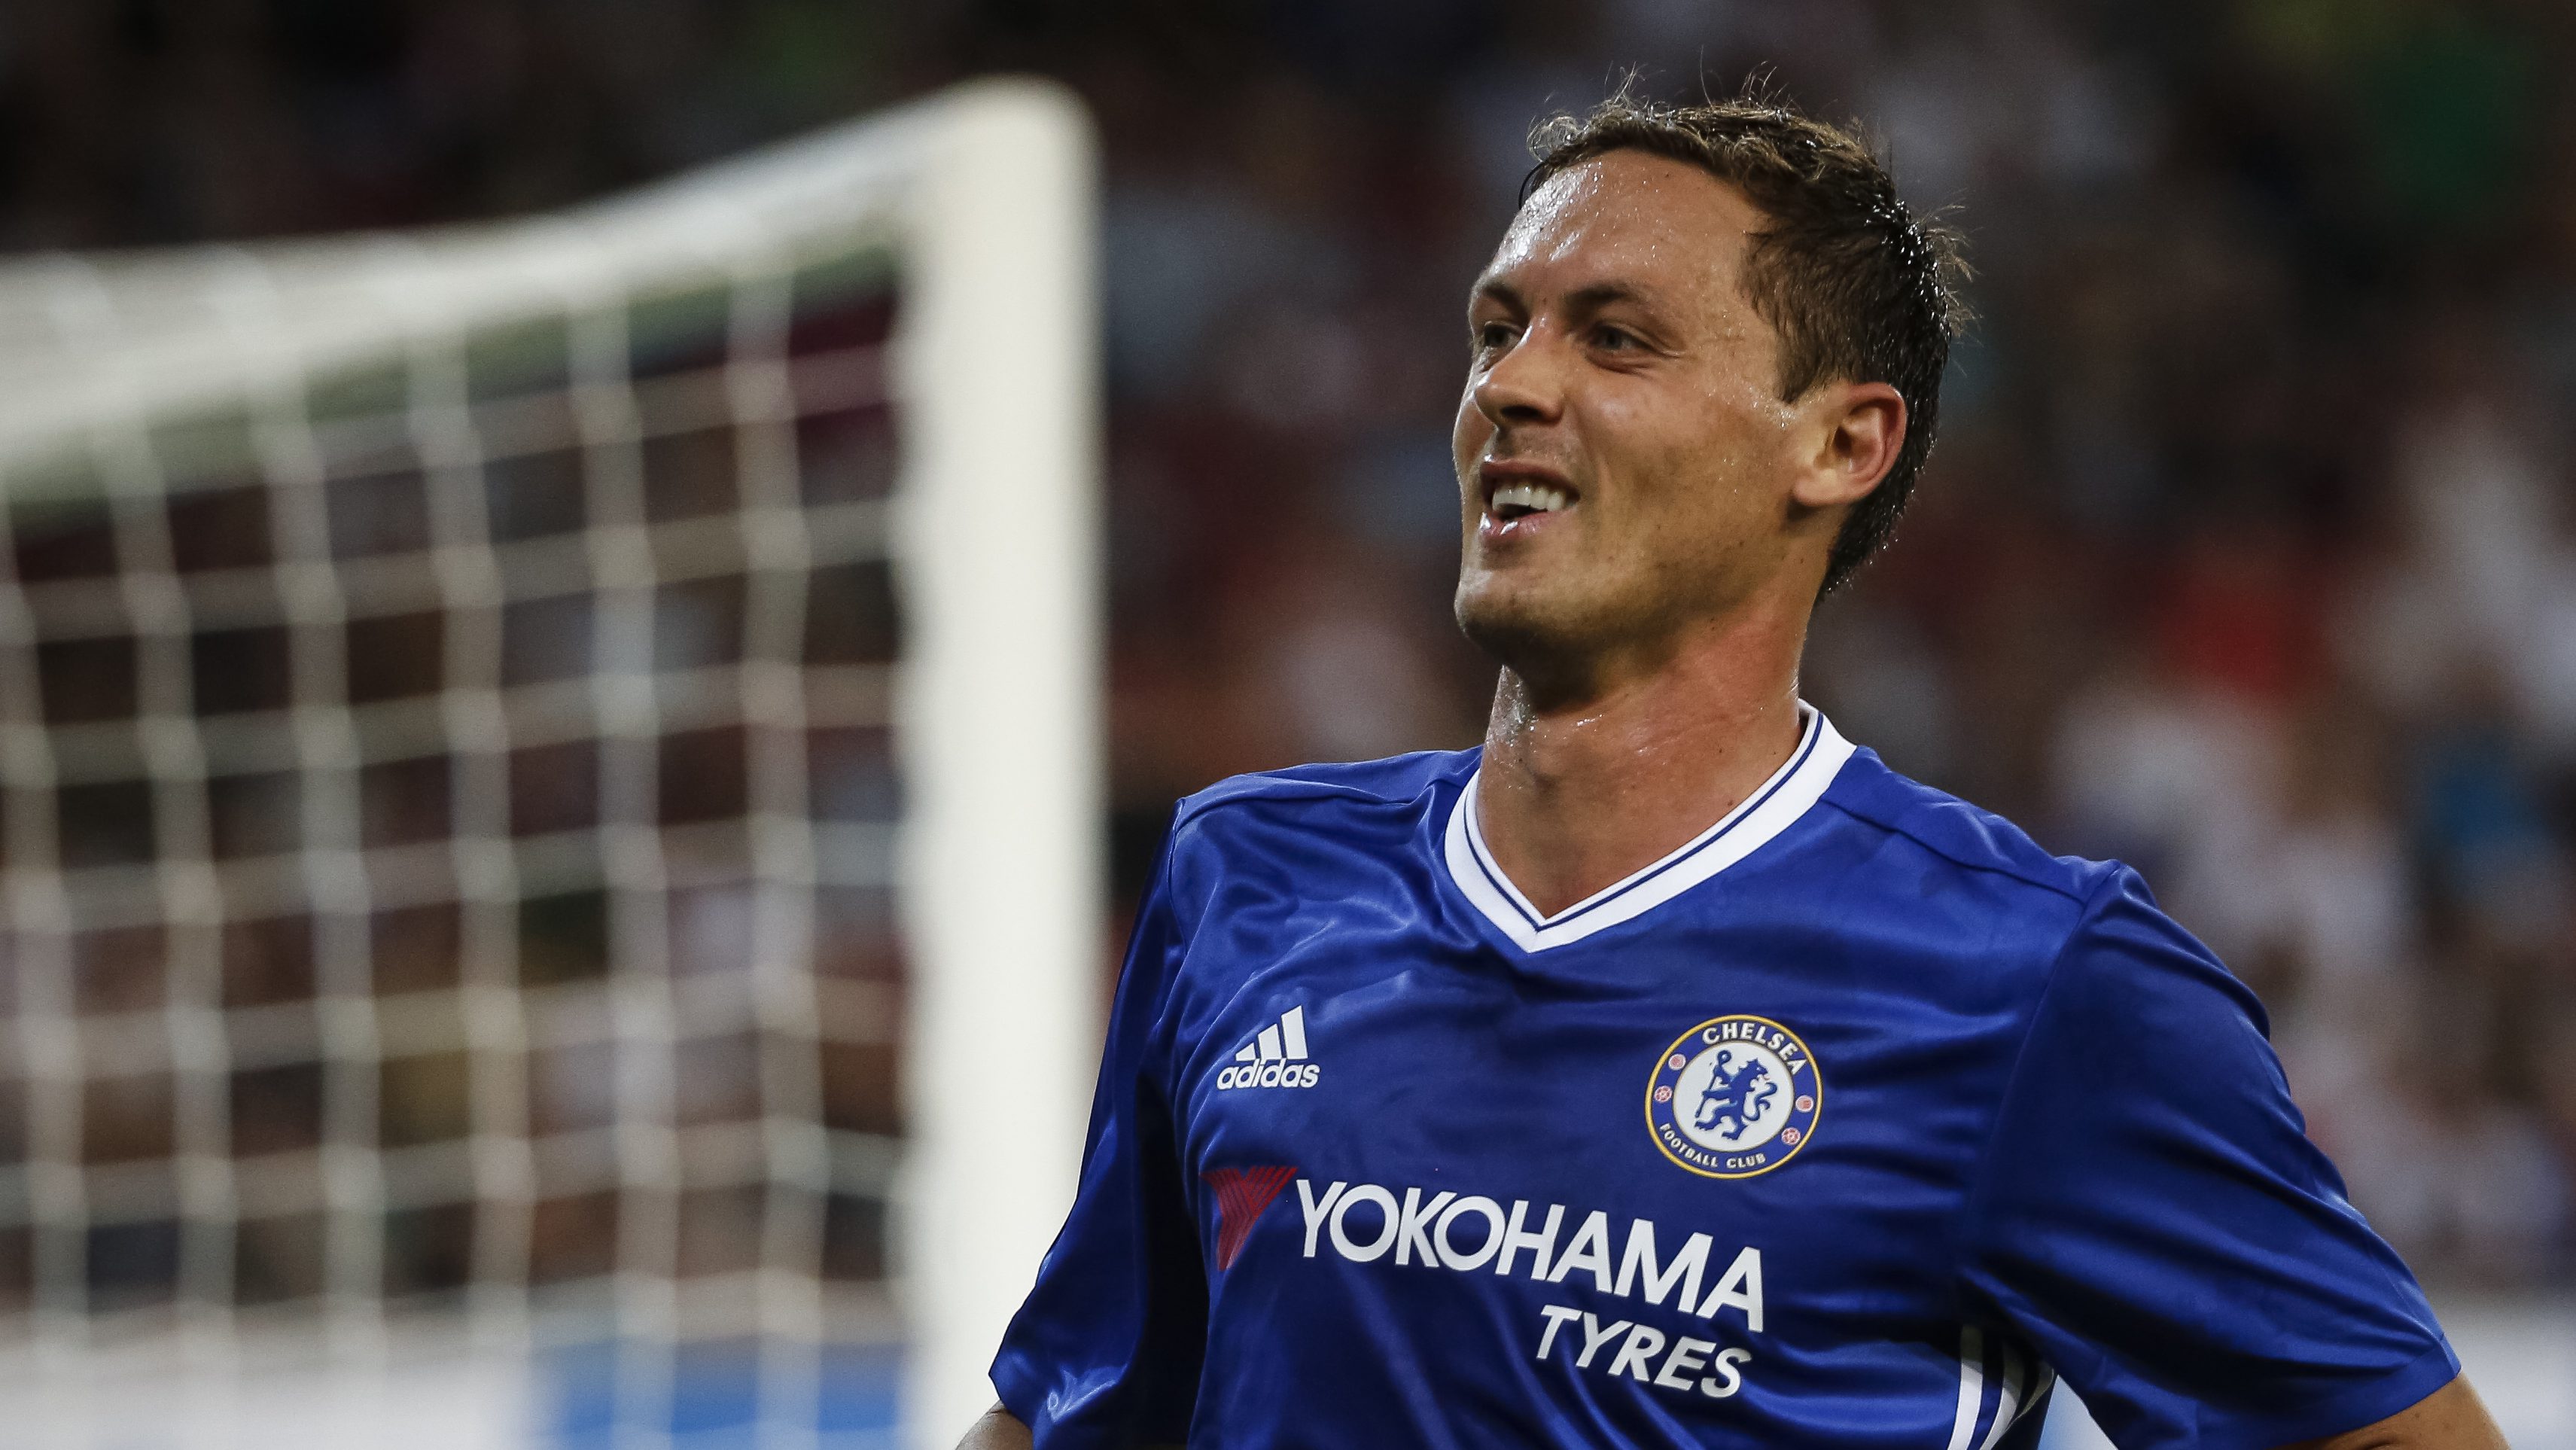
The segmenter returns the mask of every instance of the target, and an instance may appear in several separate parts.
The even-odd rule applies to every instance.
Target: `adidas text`
[[[1310,1088],[1316,1086],[1320,1078],[1320,1066],[1314,1063],[1271,1062],[1223,1068],[1219,1073],[1215,1085],[1220,1090],[1257,1087]]]

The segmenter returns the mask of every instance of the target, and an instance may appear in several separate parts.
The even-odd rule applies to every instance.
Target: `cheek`
[[[1778,430],[1736,398],[1696,391],[1687,395],[1605,401],[1593,436],[1604,441],[1600,466],[1626,482],[1609,493],[1629,516],[1629,544],[1643,554],[1675,565],[1722,552],[1759,528],[1766,508],[1760,481],[1771,474]]]
[[[1596,399],[1585,433],[1592,446],[1595,468],[1613,482],[1604,495],[1621,512],[1666,520],[1702,513],[1727,478],[1739,471],[1735,457],[1739,442],[1716,420],[1709,400],[1699,395],[1636,393]]]

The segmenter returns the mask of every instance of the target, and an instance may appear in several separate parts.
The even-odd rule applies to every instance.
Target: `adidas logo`
[[[1261,1087],[1312,1088],[1320,1079],[1320,1065],[1309,1061],[1303,1006],[1290,1009],[1278,1022],[1264,1028],[1235,1054],[1234,1063],[1219,1072],[1215,1086],[1220,1090]]]

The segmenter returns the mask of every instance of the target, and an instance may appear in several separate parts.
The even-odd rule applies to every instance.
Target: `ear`
[[[1890,384],[1832,382],[1817,388],[1808,401],[1820,440],[1808,467],[1802,470],[1791,490],[1793,501],[1808,508],[1825,509],[1855,504],[1874,490],[1894,466],[1905,436],[1909,416],[1902,396]]]

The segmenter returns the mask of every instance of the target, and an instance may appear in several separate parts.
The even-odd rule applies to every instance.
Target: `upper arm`
[[[2346,1433],[2279,1448],[2283,1450],[2509,1450],[2505,1440],[2465,1376],[2458,1376],[2426,1398],[2388,1418]]]
[[[2036,1007],[1961,1228],[1961,1288],[1969,1313],[1991,1316],[2031,1342],[2078,1392],[2115,1442],[2261,1450],[2333,1436],[2395,1416],[2450,1382],[2459,1368],[2411,1274],[2347,1201],[2338,1175],[2306,1135],[2251,997],[2123,871],[2092,898]]]
[[[1194,1405],[1206,1317],[1206,1286],[1168,1091],[1170,1051],[1165,1024],[1187,942],[1172,895],[1169,845],[1138,916],[1111,1016],[1075,1203],[1005,1337],[991,1372],[1008,1421],[1025,1427],[1037,1445],[1110,1449],[1183,1440]]]

